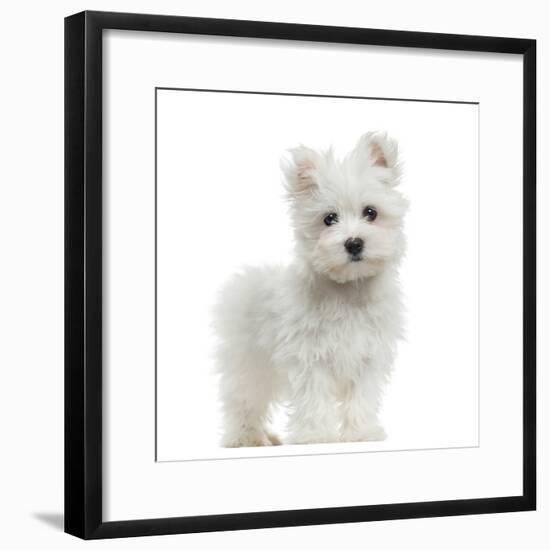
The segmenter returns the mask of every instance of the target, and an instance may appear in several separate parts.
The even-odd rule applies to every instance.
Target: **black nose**
[[[364,243],[363,239],[359,238],[350,238],[345,241],[344,245],[346,250],[352,255],[357,256],[363,251],[364,247]]]

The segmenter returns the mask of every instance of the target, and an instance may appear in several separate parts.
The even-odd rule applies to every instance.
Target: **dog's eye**
[[[325,216],[324,220],[325,225],[330,226],[338,222],[338,215],[335,213],[330,213]]]
[[[378,214],[376,210],[372,207],[368,206],[363,210],[363,215],[367,220],[371,222],[375,220]]]

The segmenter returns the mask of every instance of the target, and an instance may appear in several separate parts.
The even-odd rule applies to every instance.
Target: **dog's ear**
[[[385,180],[394,185],[398,183],[401,171],[398,155],[398,148],[397,141],[389,136],[384,132],[369,132],[360,137],[352,156],[359,160],[360,165],[372,167],[387,168],[389,177]]]
[[[315,151],[302,145],[289,150],[290,159],[284,158],[281,162],[281,167],[286,178],[288,192],[290,196],[299,196],[312,190],[317,186],[316,176],[320,163],[321,159],[320,155]]]
[[[357,145],[357,149],[361,150],[367,157],[371,166],[375,166],[389,168],[393,168],[397,165],[398,157],[398,149],[397,142],[384,132],[368,132],[360,138]]]

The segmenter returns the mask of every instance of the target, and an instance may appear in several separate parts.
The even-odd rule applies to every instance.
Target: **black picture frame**
[[[233,20],[86,11],[65,18],[65,531],[81,538],[90,539],[275,527],[534,510],[536,505],[536,158],[536,40],[475,36]],[[102,33],[104,29],[163,32],[305,41],[519,54],[523,56],[523,262],[523,496],[264,512],[104,522],[102,518]]]

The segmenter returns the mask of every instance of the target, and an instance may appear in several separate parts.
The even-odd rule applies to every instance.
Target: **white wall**
[[[532,0],[518,2],[464,0],[456,2],[389,0],[382,2],[279,0],[267,3],[250,0],[113,1],[33,2],[23,0],[4,5],[2,12],[2,44],[0,120],[3,153],[0,168],[0,257],[2,261],[0,293],[0,360],[2,379],[0,385],[1,437],[0,468],[0,540],[5,548],[72,548],[83,543],[62,533],[63,349],[63,16],[88,9],[251,19],[535,38],[539,40],[539,99],[548,96],[550,34],[543,2]],[[534,513],[413,520],[393,522],[194,535],[103,542],[104,547],[169,547],[216,548],[226,544],[250,548],[296,547],[300,543],[327,549],[345,542],[347,547],[472,548],[545,548],[550,534],[549,484],[542,451],[550,410],[550,391],[547,374],[542,372],[548,360],[548,346],[539,346],[539,511]],[[549,113],[541,100],[539,107],[539,281],[549,276],[550,249],[542,250],[550,230],[548,218],[542,220],[543,206],[549,206],[550,196],[544,183],[549,161],[541,154],[550,125]],[[539,287],[540,341],[550,328],[548,290]]]

